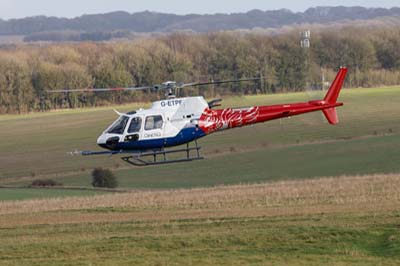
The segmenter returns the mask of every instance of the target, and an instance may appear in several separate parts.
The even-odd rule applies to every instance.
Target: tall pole
[[[307,74],[306,81],[306,87],[309,87],[310,85],[310,65],[311,61],[310,56],[311,34],[311,32],[310,30],[306,30],[302,32],[301,33],[301,49],[302,47],[305,54],[305,60],[304,64],[306,69]]]

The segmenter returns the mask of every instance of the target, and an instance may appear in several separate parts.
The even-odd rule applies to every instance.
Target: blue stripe
[[[188,127],[190,128],[185,128],[180,131],[175,137],[156,139],[146,140],[141,140],[134,142],[127,142],[119,143],[116,150],[142,150],[157,149],[165,147],[170,147],[185,144],[194,140],[205,136],[204,131],[199,128],[193,127]]]

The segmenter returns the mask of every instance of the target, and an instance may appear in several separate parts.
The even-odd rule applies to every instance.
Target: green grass
[[[324,176],[359,175],[378,173],[395,173],[400,172],[400,165],[397,160],[400,156],[400,135],[390,135],[388,136],[371,137],[365,139],[343,140],[326,143],[321,143],[273,148],[267,148],[246,152],[238,152],[220,156],[210,159],[190,163],[153,167],[128,169],[116,171],[119,182],[122,187],[141,188],[181,188],[209,186],[224,184],[246,183],[272,181],[287,179],[310,178]],[[90,174],[79,174],[59,179],[65,184],[74,186],[85,185],[90,185]]]
[[[53,198],[58,198],[76,196],[88,196],[97,195],[101,192],[93,191],[82,190],[60,189],[35,189],[30,188],[22,189],[24,188],[18,189],[8,189],[2,188],[0,191],[0,201],[17,200],[22,200],[36,198],[34,199]]]
[[[299,216],[211,219],[194,219],[170,221],[165,223],[143,222],[115,222],[87,224],[38,225],[15,228],[11,226],[0,230],[0,265],[177,265],[364,265],[400,265],[400,246],[399,213],[388,213],[386,214],[317,215]]]
[[[116,117],[111,108],[87,109],[17,116],[0,116],[0,183],[11,183],[7,179],[19,177],[42,176],[61,180],[67,184],[86,185],[90,182],[90,170],[95,167],[124,168],[116,171],[122,185],[132,187],[184,187],[210,185],[224,183],[247,182],[270,180],[281,178],[307,177],[361,173],[390,172],[399,172],[399,168],[395,163],[400,135],[400,88],[379,88],[343,90],[340,100],[346,103],[344,107],[338,109],[341,122],[338,126],[329,126],[320,112],[219,133],[206,137],[200,141],[203,148],[203,155],[208,159],[200,162],[162,166],[145,169],[126,166],[118,157],[72,157],[66,153],[75,150],[99,150],[95,143],[97,137]],[[226,98],[223,107],[234,106],[267,105],[271,104],[297,102],[323,97],[323,92],[310,95],[303,93]],[[119,108],[123,110],[137,109],[139,104]],[[311,141],[316,144],[308,145]]]

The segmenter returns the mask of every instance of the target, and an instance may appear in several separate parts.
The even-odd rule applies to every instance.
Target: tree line
[[[92,42],[72,44],[23,45],[12,47],[4,47],[0,49],[0,113],[23,113],[33,111],[44,111],[54,109],[96,106],[157,99],[162,95],[149,91],[140,92],[81,93],[60,93],[48,94],[46,90],[140,86],[156,84],[169,80],[184,82],[235,79],[258,76],[262,81],[203,87],[180,92],[184,95],[201,93],[207,97],[226,94],[244,94],[271,93],[287,91],[301,91],[308,88],[317,89],[321,88],[321,77],[323,73],[327,80],[332,80],[339,66],[349,66],[349,73],[345,86],[350,87],[365,87],[400,84],[400,29],[366,29],[344,28],[346,29],[313,32],[310,49],[301,48],[299,32],[295,32],[273,36],[250,33],[241,34],[228,32],[204,34],[172,34],[167,36],[117,43]]]

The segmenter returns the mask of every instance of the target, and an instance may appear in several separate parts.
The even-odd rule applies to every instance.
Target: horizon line
[[[50,18],[69,19],[74,19],[79,18],[85,16],[99,15],[103,15],[113,13],[123,12],[131,15],[141,13],[146,13],[144,12],[163,14],[182,16],[195,15],[199,15],[203,16],[208,15],[220,15],[245,14],[256,10],[264,12],[273,11],[280,11],[284,10],[289,11],[294,14],[299,13],[303,13],[310,9],[321,8],[334,8],[341,7],[352,8],[359,7],[367,9],[384,9],[389,10],[395,8],[400,8],[400,7],[396,6],[388,7],[368,7],[359,5],[349,6],[340,5],[334,6],[325,6],[314,6],[305,8],[303,11],[294,11],[288,8],[271,9],[265,10],[257,8],[250,9],[246,11],[233,12],[229,12],[221,13],[223,12],[209,13],[197,13],[193,12],[187,13],[180,13],[166,12],[151,10],[145,9],[147,10],[137,11],[132,12],[125,10],[114,10],[105,12],[83,13],[79,15],[73,16],[62,16],[41,14],[21,17],[5,18],[0,17],[0,20],[6,21],[31,18],[42,17]]]

